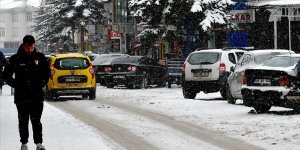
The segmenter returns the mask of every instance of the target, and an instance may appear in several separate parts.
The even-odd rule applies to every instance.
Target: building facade
[[[7,5],[3,4],[0,8],[0,48],[18,48],[20,43],[22,42],[22,39],[25,35],[30,34],[35,36],[36,34],[32,31],[32,27],[34,24],[33,19],[36,14],[37,9],[39,8],[32,6],[28,5],[25,1],[17,1],[15,5],[11,5],[14,7],[4,7]]]

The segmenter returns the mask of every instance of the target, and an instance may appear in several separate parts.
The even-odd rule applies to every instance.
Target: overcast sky
[[[0,0],[0,4],[2,7],[6,5],[14,5],[14,3],[17,5],[18,2],[14,2],[16,0]],[[34,6],[39,6],[40,5],[40,1],[42,0],[27,0],[27,2]],[[20,0],[18,1],[22,1],[24,0]]]

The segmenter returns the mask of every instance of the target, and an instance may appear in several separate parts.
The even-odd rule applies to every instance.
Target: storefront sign
[[[254,22],[254,19],[253,14],[251,10],[232,10],[230,13],[231,17],[230,20],[231,22],[240,23],[250,23]]]
[[[111,31],[110,34],[110,39],[120,39],[121,38],[121,34],[120,33]]]

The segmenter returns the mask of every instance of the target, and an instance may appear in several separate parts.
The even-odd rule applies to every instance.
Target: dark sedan
[[[96,74],[96,82],[99,83],[101,84],[99,85],[105,86],[104,76],[106,73],[104,69],[104,66],[109,65],[111,61],[118,57],[130,56],[126,54],[122,54],[114,53],[112,54],[101,54],[94,59],[92,63]]]
[[[149,85],[153,85],[164,86],[166,83],[166,67],[156,62],[152,59],[148,57],[142,56],[129,56],[127,57],[120,57],[115,59],[108,65],[105,68],[106,73],[107,73],[104,77],[106,84],[107,88],[111,88],[118,85],[124,85],[128,88],[145,88],[149,86]]]

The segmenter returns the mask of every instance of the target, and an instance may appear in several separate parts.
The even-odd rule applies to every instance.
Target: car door
[[[241,91],[242,82],[244,75],[245,70],[249,67],[249,65],[253,60],[253,56],[250,54],[244,54],[238,63],[237,63],[235,68],[233,74],[230,85],[230,88],[229,86],[232,96],[235,98],[237,98],[241,99],[242,98]]]

